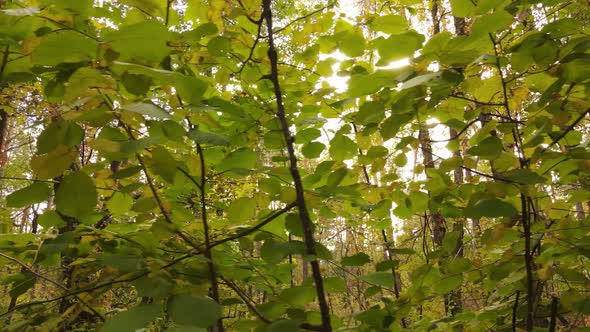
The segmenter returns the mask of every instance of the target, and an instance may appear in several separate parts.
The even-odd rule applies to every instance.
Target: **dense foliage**
[[[586,0],[398,0],[394,1],[256,0],[23,0],[0,2],[0,279],[2,286],[0,330],[5,331],[302,331],[527,331],[588,330],[590,311],[590,149],[590,6]]]

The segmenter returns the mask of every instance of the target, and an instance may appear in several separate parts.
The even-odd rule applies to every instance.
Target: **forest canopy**
[[[1,331],[258,331],[590,331],[590,325],[590,29],[590,3],[586,0],[295,0],[0,0],[0,323]]]

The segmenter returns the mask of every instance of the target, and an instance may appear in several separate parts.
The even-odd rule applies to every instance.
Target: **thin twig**
[[[69,293],[70,289],[60,283],[37,272],[26,264],[15,258],[7,255],[0,252],[0,256],[4,257],[6,259],[14,262],[22,267],[37,277],[46,281]],[[87,302],[78,295],[74,295],[78,301],[88,308],[88,309],[103,321],[105,320],[104,316],[97,311]]]

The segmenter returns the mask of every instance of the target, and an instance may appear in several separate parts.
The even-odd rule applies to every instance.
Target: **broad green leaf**
[[[472,264],[470,260],[466,258],[455,258],[445,263],[445,269],[451,274],[456,274],[465,272],[472,268]]]
[[[73,63],[92,60],[96,56],[98,44],[95,41],[79,33],[72,30],[65,30],[49,34],[33,52],[31,55],[33,63],[44,66],[54,66],[60,63]]]
[[[380,123],[385,117],[385,109],[383,103],[373,101],[369,101],[362,104],[359,109],[358,113],[356,115],[356,119],[358,123],[363,125],[376,124]]]
[[[392,288],[394,283],[394,279],[391,272],[377,272],[362,276],[361,275],[361,280],[367,281],[367,282],[387,288]]]
[[[410,210],[411,210],[413,214],[420,214],[424,212],[428,209],[428,205],[429,199],[428,194],[425,193],[420,191],[412,191],[409,196],[410,206]]]
[[[477,156],[482,157],[480,158],[491,160],[499,157],[503,150],[502,142],[499,138],[494,136],[490,136],[482,141],[476,146],[472,147],[467,151],[470,155]]]
[[[437,72],[435,73],[431,73],[415,77],[403,83],[401,88],[403,89],[407,89],[434,81],[439,80],[442,76],[442,72]]]
[[[392,35],[379,43],[378,50],[380,57],[380,63],[387,64],[387,62],[401,60],[405,58],[413,57],[415,51],[421,48],[422,44],[425,40],[424,36],[413,30],[402,34]]]
[[[159,119],[169,119],[172,117],[168,113],[159,107],[153,104],[149,103],[138,103],[134,104],[129,104],[121,106],[121,109],[144,115],[154,118]]]
[[[363,55],[365,48],[365,39],[360,31],[355,32],[353,31],[343,31],[338,33],[333,37],[335,40],[341,52],[350,57],[357,57]]]
[[[255,152],[247,148],[242,148],[232,152],[225,157],[220,163],[218,167],[220,171],[234,170],[250,170],[255,169],[257,164],[258,156]]]
[[[48,210],[50,211],[45,211],[43,214],[38,217],[38,224],[44,228],[48,228],[53,227],[57,228],[65,226],[66,224],[65,222],[57,212],[52,210]]]
[[[165,180],[170,183],[174,183],[174,177],[178,171],[177,168],[178,164],[172,155],[168,151],[168,150],[160,146],[158,146],[152,150],[151,161],[151,168],[155,174],[159,175]]]
[[[66,121],[57,121],[51,123],[39,136],[37,140],[37,154],[43,154],[48,153],[54,150],[61,145],[72,147],[78,145],[83,140],[85,132],[80,126],[72,122]]]
[[[59,185],[55,195],[55,203],[58,211],[66,215],[80,219],[91,213],[95,208],[97,204],[97,192],[92,178],[82,171],[77,171],[64,177]]]
[[[124,215],[122,214],[128,213],[131,209],[133,205],[133,198],[128,194],[120,192],[115,192],[107,202],[106,205],[108,210],[115,216]]]
[[[262,259],[270,264],[276,264],[280,262],[289,255],[289,251],[287,247],[281,242],[274,240],[270,239],[266,240],[260,249],[260,255]]]
[[[222,307],[209,297],[201,296],[196,296],[188,294],[180,294],[172,297],[168,303],[168,312],[171,320],[177,324],[184,325],[206,328],[214,325],[219,318],[221,318],[222,311]]]
[[[577,55],[567,61],[564,58],[562,65],[560,66],[561,70],[561,77],[569,81],[577,83],[582,83],[590,81],[590,54],[583,54],[581,55]]]
[[[304,286],[296,286],[294,287],[288,288],[282,291],[278,298],[290,305],[295,306],[302,307],[311,302],[315,299],[316,295],[316,291],[314,287]]]
[[[70,167],[75,160],[76,160],[77,154],[76,150],[64,146],[60,146],[49,153],[32,157],[31,162],[31,167],[35,174],[40,179],[51,179],[57,177]]]
[[[141,96],[147,93],[151,87],[153,83],[153,79],[147,75],[139,74],[133,74],[128,71],[123,74],[121,78],[121,82],[127,91],[135,95]]]
[[[143,270],[145,267],[145,261],[143,257],[138,255],[122,254],[105,254],[100,257],[105,265],[118,270],[122,272],[135,272]]]
[[[458,17],[464,18],[465,17],[469,17],[474,11],[476,7],[475,3],[470,0],[451,0],[450,2],[453,16]]]
[[[386,140],[395,137],[402,127],[404,125],[414,118],[414,114],[408,113],[403,114],[396,114],[391,116],[382,122],[380,129],[380,133],[384,140]]]
[[[360,97],[374,93],[388,86],[396,86],[398,81],[403,80],[408,74],[408,69],[403,69],[389,70],[379,70],[373,73],[368,74],[360,73],[351,76],[348,82],[348,95],[351,97]]]
[[[9,276],[9,277],[3,280],[3,283],[12,283],[11,287],[8,292],[9,297],[17,297],[25,293],[34,286],[37,277],[28,271],[24,271]]]
[[[513,205],[507,202],[500,200],[496,198],[478,200],[476,203],[465,208],[464,212],[467,217],[474,218],[488,217],[492,218],[501,217],[510,217],[515,215],[519,212]]]
[[[341,264],[344,266],[361,266],[370,263],[371,261],[370,257],[365,253],[362,252],[357,254],[350,256],[343,257],[341,260]]]
[[[187,76],[175,73],[174,78],[175,83],[175,87],[180,97],[187,103],[195,105],[199,105],[204,94],[208,87],[208,83],[196,77],[191,76]]]
[[[207,45],[207,48],[210,53],[215,56],[222,56],[231,52],[232,48],[232,42],[227,38],[219,36],[217,36],[209,41]]]
[[[463,281],[463,275],[451,275],[442,278],[437,282],[432,285],[433,290],[439,294],[447,294],[452,291],[460,287]]]
[[[444,236],[442,248],[447,252],[453,254],[456,248],[457,248],[458,242],[460,238],[460,233],[456,231],[451,231],[453,232],[446,232]]]
[[[510,172],[506,174],[507,179],[522,184],[538,184],[547,182],[546,178],[540,175],[535,172],[528,169],[519,169]]]
[[[91,97],[97,95],[97,90],[103,89],[104,90],[113,89],[116,84],[112,77],[103,73],[96,69],[86,67],[82,67],[74,72],[70,77],[67,83],[64,95],[64,101],[70,103],[85,97]]]
[[[155,300],[167,298],[172,288],[171,283],[167,279],[147,276],[132,282],[133,285],[137,291],[138,295],[141,296],[151,297]]]
[[[121,3],[138,9],[142,12],[152,16],[158,17],[164,17],[166,13],[165,3],[157,0],[122,0]]]
[[[488,33],[494,33],[494,32],[508,28],[513,21],[514,17],[506,11],[502,10],[495,12],[491,14],[481,16],[475,20],[472,27],[471,36],[476,37],[482,37],[488,38]]]
[[[27,206],[47,200],[51,194],[51,190],[47,184],[42,182],[34,182],[34,183],[26,187],[12,193],[6,197],[6,204],[8,207],[19,208]]]
[[[268,325],[264,331],[267,332],[295,332],[300,331],[299,327],[299,323],[292,320],[280,319],[273,322],[269,325]]]
[[[302,153],[304,157],[311,159],[319,158],[322,152],[325,148],[325,144],[318,142],[312,142],[305,144],[302,148]]]
[[[372,20],[371,19],[370,25],[373,30],[382,32],[390,34],[398,34],[404,32],[408,27],[408,23],[404,16],[391,14],[389,15],[378,16]]]
[[[129,25],[123,26],[118,30],[105,35],[106,40],[109,41],[114,51],[120,54],[119,60],[151,65],[160,63],[169,52],[167,43],[172,37],[172,33],[165,27],[163,23],[156,20],[151,20]]]
[[[154,320],[162,314],[162,308],[160,304],[140,304],[140,305],[119,313],[110,318],[108,318],[100,330],[100,332],[111,332],[134,331],[146,328],[150,322]]]
[[[348,137],[342,134],[337,134],[330,142],[330,146],[329,151],[330,155],[334,160],[341,161],[351,159],[358,154],[358,148],[355,142]]]
[[[327,291],[331,293],[344,293],[347,291],[346,282],[343,278],[337,277],[326,277],[324,280],[324,284]]]
[[[244,224],[255,216],[256,212],[256,202],[253,198],[243,197],[235,200],[231,202],[229,207],[227,211],[229,221],[235,223],[240,223]]]
[[[216,146],[230,145],[230,139],[224,135],[210,132],[206,132],[200,131],[196,129],[192,129],[187,135],[198,144],[204,144]]]

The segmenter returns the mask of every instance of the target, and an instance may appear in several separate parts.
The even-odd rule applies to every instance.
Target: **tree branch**
[[[328,332],[332,330],[330,319],[330,310],[326,299],[320,267],[317,258],[311,218],[307,209],[303,185],[297,165],[297,160],[294,147],[294,138],[289,130],[290,126],[287,120],[283,102],[283,97],[279,81],[278,66],[278,57],[276,48],[274,42],[271,4],[271,0],[262,0],[262,16],[265,19],[268,33],[268,57],[270,62],[271,70],[270,79],[273,84],[277,107],[277,116],[281,124],[283,135],[287,148],[290,166],[289,168],[295,188],[296,196],[296,201],[303,230],[303,236],[306,248],[306,254],[314,258],[310,263],[318,300],[322,323],[322,331]]]

